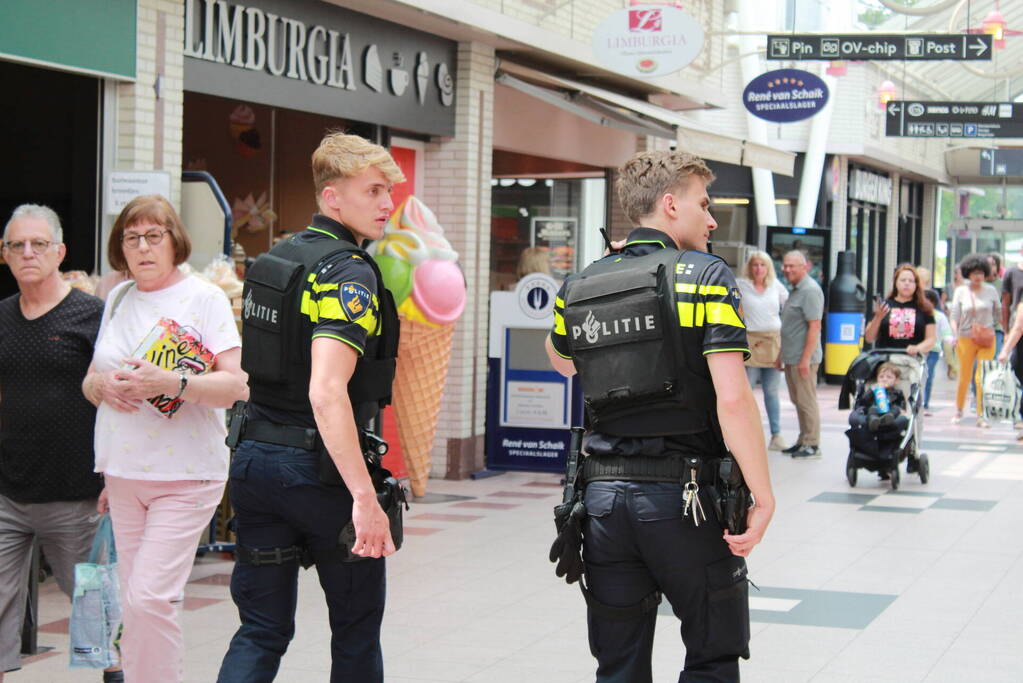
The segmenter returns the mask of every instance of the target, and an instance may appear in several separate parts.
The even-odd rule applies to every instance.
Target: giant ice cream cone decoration
[[[424,496],[430,469],[431,455],[450,358],[454,325],[464,308],[466,299],[465,281],[456,263],[458,256],[445,237],[432,211],[414,196],[409,196],[395,212],[386,226],[384,237],[374,245],[373,250],[386,285],[391,291],[398,306],[401,334],[393,393],[394,409],[401,446],[415,496]]]

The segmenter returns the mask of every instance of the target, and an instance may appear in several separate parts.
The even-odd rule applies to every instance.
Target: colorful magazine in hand
[[[200,334],[192,328],[181,326],[172,319],[162,317],[142,340],[131,357],[148,361],[163,369],[195,375],[204,374],[212,368],[216,357],[202,343]],[[160,414],[169,419],[174,415],[183,403],[182,399],[161,394],[146,400]]]

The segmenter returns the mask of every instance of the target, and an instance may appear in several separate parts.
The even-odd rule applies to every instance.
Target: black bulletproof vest
[[[675,295],[675,271],[681,252],[666,247],[643,256],[606,257],[590,265],[566,287],[564,316],[568,345],[578,374],[591,429],[605,434],[626,437],[663,436],[698,433],[714,427],[715,392],[702,353],[702,328],[680,328]],[[694,367],[693,353],[703,367]],[[699,282],[700,270],[692,282]]]
[[[373,269],[377,282],[378,314],[382,332],[376,336],[368,336],[364,352],[359,359],[348,387],[349,398],[358,415],[360,405],[373,404],[380,408],[390,403],[398,345],[399,323],[392,295],[385,287],[378,267],[369,255],[355,244],[342,240],[326,239],[307,241],[294,236],[279,243],[268,252],[259,256],[247,272],[244,286],[242,320],[242,367],[249,375],[250,401],[280,410],[313,413],[308,397],[311,369],[311,339],[314,325],[309,316],[301,312],[306,283],[322,262],[330,256],[344,252],[359,254]]]

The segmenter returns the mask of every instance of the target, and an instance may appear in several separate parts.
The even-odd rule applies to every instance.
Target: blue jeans
[[[1003,330],[995,330],[995,334],[996,346],[995,355],[996,357],[1002,351],[1005,334]]]
[[[759,378],[763,388],[764,404],[767,413],[772,436],[780,433],[780,404],[778,396],[778,385],[781,372],[775,368],[747,367],[746,369],[751,387],[755,387]]]
[[[940,357],[940,352],[932,350],[928,354],[926,361],[927,369],[927,376],[924,389],[924,400],[923,404],[925,409],[929,407],[929,403],[934,379],[936,366]]]

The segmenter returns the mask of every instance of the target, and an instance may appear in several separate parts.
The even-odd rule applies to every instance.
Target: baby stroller
[[[927,455],[919,452],[922,429],[922,389],[926,380],[926,367],[924,359],[909,355],[900,349],[875,349],[860,354],[851,364],[842,387],[839,400],[839,409],[850,409],[850,399],[870,391],[880,365],[889,362],[899,367],[901,376],[896,386],[905,397],[908,424],[900,433],[900,438],[894,450],[894,458],[886,459],[855,446],[854,439],[850,439],[850,451],[846,465],[846,474],[850,486],[856,487],[858,470],[862,468],[888,476],[892,490],[897,489],[900,483],[900,463],[908,458],[916,460],[916,470],[922,484],[926,484],[929,477],[929,461]]]

